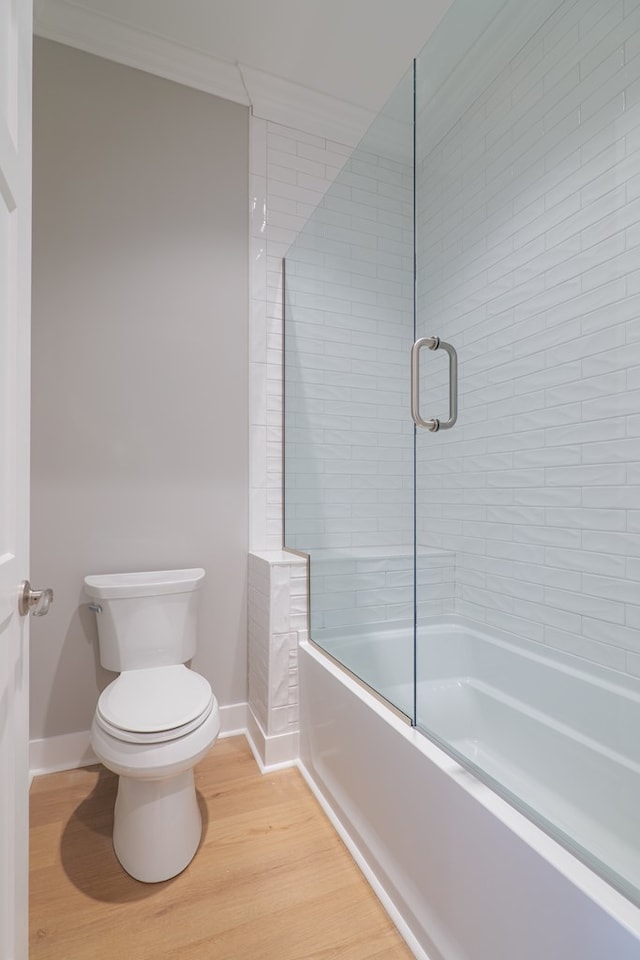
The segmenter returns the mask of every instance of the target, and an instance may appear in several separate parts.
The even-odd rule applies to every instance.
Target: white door
[[[18,613],[19,584],[28,576],[30,251],[31,213],[31,88],[32,0],[0,0],[0,960],[27,960],[28,795],[28,619]]]

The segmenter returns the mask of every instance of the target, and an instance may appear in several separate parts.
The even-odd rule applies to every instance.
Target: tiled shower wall
[[[408,365],[413,326],[413,176],[408,162],[371,150],[367,142],[354,152],[300,236],[287,259],[287,303],[286,346],[287,368],[286,424],[288,457],[286,506],[288,545],[307,550],[345,550],[353,557],[359,550],[412,544],[412,480],[413,430],[409,415]]]
[[[267,311],[267,375],[254,365],[266,388],[266,403],[257,403],[258,411],[266,409],[266,465],[261,490],[254,490],[254,516],[259,517],[260,498],[266,495],[267,541],[271,547],[281,546],[281,305],[280,261],[295,238],[295,249],[287,258],[287,313],[294,318],[287,340],[287,429],[289,460],[287,483],[287,546],[312,552],[312,630],[408,618],[412,609],[412,428],[409,413],[407,369],[412,334],[413,246],[412,166],[403,157],[411,156],[412,126],[387,116],[383,130],[355,151],[286,129],[254,121],[254,169],[266,168],[266,179],[255,179],[257,201],[253,209],[254,263],[266,249],[266,295],[254,308]],[[433,550],[420,575],[433,581],[431,606],[453,596],[452,561],[434,571]],[[323,199],[319,193],[335,177]],[[338,159],[346,164],[338,173]]]
[[[410,620],[413,615],[413,430],[409,400],[409,362],[413,333],[413,139],[412,110],[413,76],[407,76],[343,168],[287,256],[285,347],[287,370],[286,399],[287,468],[286,509],[287,545],[311,552],[310,606],[312,635],[317,641],[368,625]],[[426,588],[419,612],[425,617],[451,612],[454,589],[454,557],[450,552],[431,550],[418,556],[418,578]]]
[[[435,333],[457,345],[460,357],[460,418],[452,432],[420,437],[419,542],[456,552],[457,612],[640,676],[640,3],[636,0],[567,0],[451,125],[435,147],[426,143],[434,125],[428,112],[419,118],[418,216],[419,316],[424,335]],[[424,402],[443,403],[437,391]]]
[[[282,259],[349,155],[352,148],[308,133],[268,121],[251,117],[250,186],[251,208],[251,313],[250,332],[251,490],[250,545],[252,550],[282,550],[282,375]]]

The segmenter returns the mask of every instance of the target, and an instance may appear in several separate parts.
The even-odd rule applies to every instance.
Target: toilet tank
[[[194,655],[196,647],[196,628],[198,593],[205,574],[202,568],[88,576],[84,579],[84,592],[91,600],[97,619],[100,660],[105,668],[116,672],[184,663]]]

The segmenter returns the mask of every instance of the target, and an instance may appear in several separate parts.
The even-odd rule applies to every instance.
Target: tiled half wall
[[[282,551],[251,553],[249,560],[248,593],[249,616],[248,641],[249,675],[248,679],[249,729],[253,743],[263,763],[268,766],[289,761],[298,756],[298,701],[297,656],[298,644],[307,634],[307,587],[306,560]]]

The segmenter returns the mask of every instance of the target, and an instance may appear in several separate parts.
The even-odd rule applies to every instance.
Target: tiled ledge
[[[267,550],[263,551],[251,551],[250,556],[262,561],[272,566],[290,565],[294,565],[298,564],[302,566],[306,565],[306,557],[284,550]]]
[[[337,559],[357,560],[364,559],[409,558],[413,556],[413,545],[399,545],[395,546],[355,546],[344,548],[320,548],[311,550],[310,555],[312,559],[328,560]],[[455,552],[435,547],[428,547],[418,546],[416,552],[418,557],[453,557]]]
[[[293,760],[297,754],[298,712],[298,677],[297,658],[299,641],[307,637],[307,566],[305,558],[282,550],[249,553],[249,629],[248,633],[249,687],[249,708],[254,722],[252,727],[261,734],[253,738],[262,763],[268,766],[273,762],[272,754],[277,754],[277,763]],[[288,756],[287,751],[294,751],[294,755]]]

